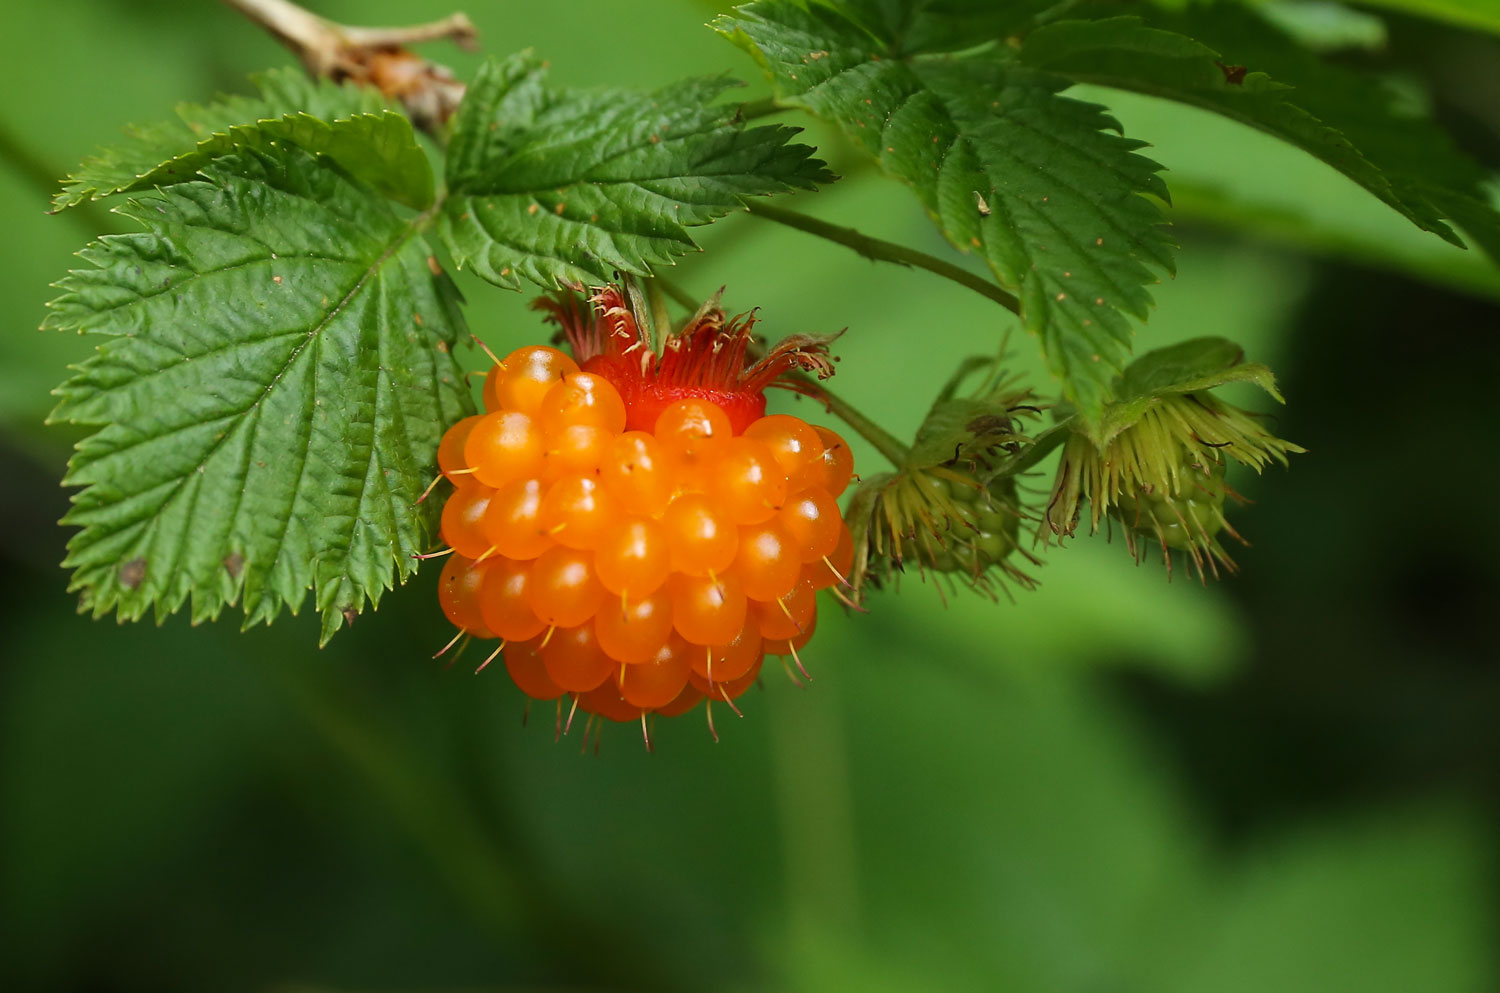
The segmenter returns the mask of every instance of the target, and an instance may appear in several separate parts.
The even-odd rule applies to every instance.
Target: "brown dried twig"
[[[431,133],[447,121],[463,97],[464,86],[447,68],[414,54],[404,46],[445,39],[469,51],[477,47],[477,30],[465,14],[456,12],[438,21],[402,27],[365,27],[341,25],[316,15],[289,0],[223,0],[269,32],[297,56],[310,76],[377,87],[386,97],[400,101],[415,124]]]

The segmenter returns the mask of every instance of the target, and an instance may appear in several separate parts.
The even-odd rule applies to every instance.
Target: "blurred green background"
[[[598,757],[581,757],[579,734],[555,744],[546,712],[523,728],[521,698],[498,668],[478,677],[429,659],[447,637],[430,570],[320,652],[310,614],[241,634],[235,622],[121,626],[76,617],[61,568],[67,430],[43,427],[52,388],[89,343],[33,330],[71,252],[120,221],[97,207],[46,217],[51,181],[129,122],[161,118],[175,102],[243,88],[245,74],[290,60],[223,5],[185,0],[17,0],[2,15],[10,41],[0,116],[0,206],[8,233],[0,289],[11,306],[0,344],[0,631],[0,989],[24,991],[647,990],[1463,993],[1497,989],[1495,841],[1500,837],[1500,542],[1494,529],[1500,276],[1481,259],[1423,234],[1338,175],[1258,134],[1173,105],[1107,95],[1130,135],[1150,139],[1176,196],[1182,260],[1141,340],[1144,347],[1205,333],[1233,336],[1282,375],[1281,433],[1312,450],[1289,471],[1234,482],[1257,502],[1239,513],[1242,575],[1206,589],[1131,561],[1121,543],[1082,539],[1047,556],[1039,592],[996,604],[913,582],[854,618],[825,607],[806,691],[769,677],[711,742],[699,713],[658,725],[653,756],[628,726],[607,728]],[[726,283],[731,309],[760,306],[768,335],[846,327],[840,390],[900,433],[914,429],[932,392],[962,355],[990,349],[1009,324],[987,301],[923,273],[876,267],[835,246],[740,215],[711,228],[675,277],[698,295]],[[695,71],[756,76],[748,61],[702,26],[717,8],[690,0],[469,2],[490,52],[536,46],[562,83],[656,85]],[[1433,108],[1471,152],[1500,167],[1500,43],[1396,17],[1387,26],[1296,9],[1288,15],[1370,47],[1339,55],[1434,88]],[[861,167],[831,132],[809,131],[845,181],[794,206],[937,252],[945,251],[909,194]],[[544,334],[522,298],[464,279],[473,329],[500,351]],[[404,23],[447,13],[442,3],[324,0],[315,9],[346,23]],[[1032,341],[1012,338],[1018,369],[1038,369]],[[475,56],[431,50],[465,74]]]

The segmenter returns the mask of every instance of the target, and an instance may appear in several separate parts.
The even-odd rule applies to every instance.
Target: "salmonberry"
[[[687,712],[701,699],[728,704],[756,682],[765,654],[795,655],[816,628],[817,591],[847,583],[855,549],[836,502],[854,474],[849,448],[835,432],[788,415],[765,415],[765,389],[771,385],[806,388],[776,379],[792,368],[830,375],[825,340],[802,336],[783,342],[753,364],[747,358],[752,318],[728,321],[716,306],[707,306],[657,353],[651,352],[619,290],[608,286],[589,302],[567,295],[542,302],[566,336],[574,357],[544,345],[519,348],[487,372],[482,393],[486,412],[454,423],[439,446],[439,470],[456,486],[442,513],[442,535],[454,551],[440,579],[440,602],[451,622],[474,637],[507,639],[500,651],[513,681],[527,695],[619,722]]]

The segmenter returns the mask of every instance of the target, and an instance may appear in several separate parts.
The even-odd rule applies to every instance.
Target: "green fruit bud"
[[[1029,588],[1035,581],[1010,561],[1018,555],[1033,564],[1037,561],[1018,545],[1022,514],[1012,477],[999,477],[985,485],[976,476],[948,466],[909,470],[869,480],[869,527],[865,534],[864,576],[873,577],[877,583],[909,571],[949,575],[993,596],[995,587],[1012,581]]]
[[[1040,537],[1074,534],[1084,503],[1088,503],[1091,534],[1106,517],[1124,525],[1128,548],[1140,559],[1139,538],[1157,541],[1170,573],[1172,551],[1184,552],[1201,578],[1221,565],[1233,572],[1234,564],[1217,539],[1221,532],[1240,539],[1224,518],[1225,498],[1240,499],[1225,481],[1226,456],[1259,470],[1272,461],[1286,462],[1287,454],[1303,449],[1268,434],[1256,418],[1203,392],[1162,395],[1134,422],[1120,430],[1102,446],[1083,432],[1074,433],[1066,444]]]

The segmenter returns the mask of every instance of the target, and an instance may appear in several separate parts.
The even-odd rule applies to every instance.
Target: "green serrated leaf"
[[[1279,402],[1285,402],[1276,387],[1274,373],[1260,363],[1244,363],[1243,349],[1231,340],[1215,337],[1203,337],[1152,350],[1136,358],[1122,373],[1114,389],[1114,400],[1097,420],[1090,422],[1089,432],[1101,449],[1121,431],[1138,421],[1143,413],[1163,396],[1200,391],[1235,382],[1249,382],[1260,387]]]
[[[151,187],[144,178],[179,158],[191,158],[203,142],[226,152],[234,142],[213,144],[214,135],[228,135],[234,128],[297,114],[328,122],[365,115],[385,115],[390,113],[379,93],[371,89],[312,81],[295,69],[278,69],[251,77],[260,93],[259,97],[227,96],[209,105],[183,104],[177,108],[175,119],[126,129],[126,142],[104,149],[81,164],[53,200],[54,211],[126,191]],[[412,170],[407,153],[393,154],[405,142],[385,123],[371,133],[381,144],[362,153],[356,148],[343,157],[345,167],[358,166],[360,155],[384,156]],[[336,148],[353,136],[347,133],[332,142],[328,136],[307,130],[304,124],[304,135]],[[192,170],[159,175],[158,181],[192,178]],[[409,178],[391,182],[398,189],[408,189]],[[296,133],[288,124],[288,133],[282,137],[293,141]],[[311,151],[329,151],[313,145]]]
[[[561,283],[607,281],[618,271],[643,274],[697,248],[687,230],[730,213],[747,198],[814,187],[833,178],[806,146],[787,143],[797,130],[780,126],[743,127],[734,107],[712,105],[735,82],[722,78],[687,80],[652,93],[543,91],[539,66],[525,53],[507,60],[490,60],[481,70],[456,118],[448,177],[451,196],[443,214],[442,234],[455,259],[492,283],[516,289],[523,277],[548,288]]]
[[[1151,26],[1134,16],[1055,22],[1032,33],[1020,51],[1023,61],[1074,79],[1164,97],[1214,111],[1277,136],[1330,164],[1422,228],[1462,247],[1463,242],[1446,221],[1457,221],[1482,245],[1482,231],[1500,222],[1478,191],[1487,173],[1455,149],[1449,139],[1429,121],[1393,110],[1393,98],[1378,80],[1327,64],[1255,12],[1231,3],[1151,14]],[[1466,200],[1457,209],[1451,198]]]
[[[242,149],[206,165],[200,180],[178,183],[119,209],[142,224],[144,233],[104,237],[81,253],[90,265],[65,277],[44,327],[100,335],[106,340],[61,388],[53,419],[100,428],[78,445],[64,483],[81,487],[64,522],[82,528],[70,541],[67,561],[84,610],[136,620],[153,607],[159,619],[190,602],[194,621],[216,617],[225,605],[242,602],[246,624],[271,621],[284,606],[296,611],[312,588],[325,639],[382,592],[411,575],[432,523],[432,505],[417,509],[442,429],[472,408],[450,348],[464,329],[454,286],[438,269],[419,233],[431,215],[403,221],[385,200],[338,168],[291,145],[262,150]]]
[[[914,0],[860,5],[858,21],[825,6],[802,7],[786,0],[763,0],[715,22],[717,29],[751,53],[769,73],[781,98],[836,122],[889,172],[911,185],[949,240],[963,251],[979,250],[1002,286],[1019,296],[1025,327],[1039,334],[1050,367],[1079,408],[1097,412],[1131,348],[1130,316],[1145,319],[1152,301],[1144,286],[1172,269],[1174,247],[1157,206],[1143,195],[1168,198],[1157,164],[1135,152],[1143,144],[1112,133],[1119,125],[1097,106],[1059,96],[1067,80],[1021,63],[1007,47],[968,37],[947,51],[911,55],[904,45],[913,32],[941,37],[938,28],[920,29],[927,6]]]
[[[187,181],[214,159],[240,148],[268,149],[275,142],[288,142],[314,153],[327,155],[351,174],[397,202],[421,211],[433,203],[434,187],[433,172],[406,116],[384,111],[380,115],[364,114],[327,123],[304,113],[231,127],[200,142],[193,150],[161,164],[115,192],[129,192]]]

